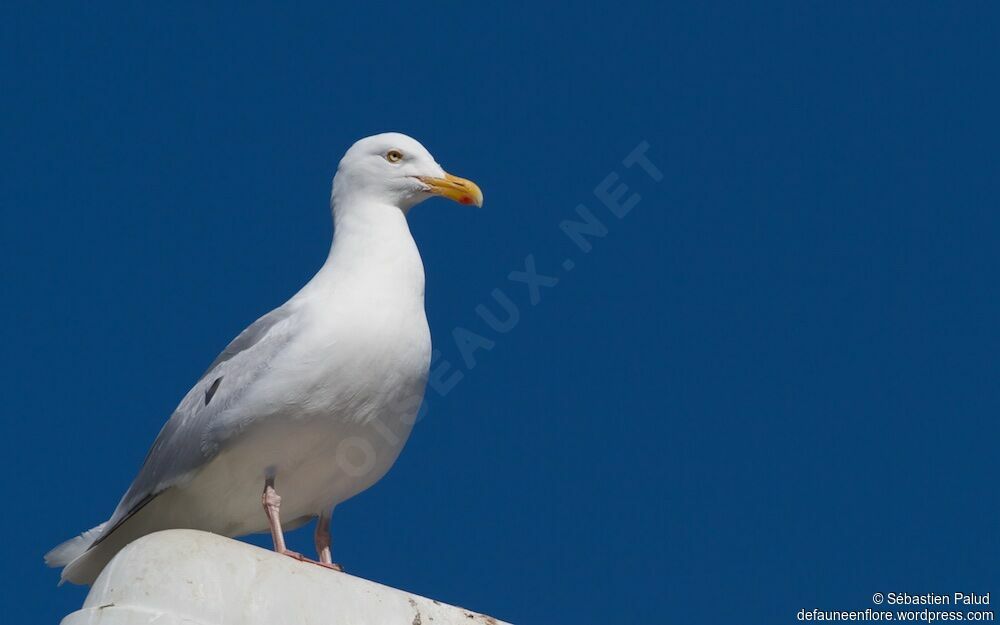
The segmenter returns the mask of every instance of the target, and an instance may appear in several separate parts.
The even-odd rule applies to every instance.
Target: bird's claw
[[[342,566],[336,563],[326,563],[311,559],[306,557],[301,553],[286,549],[281,553],[299,561],[313,564],[339,572],[343,572],[344,570]]]

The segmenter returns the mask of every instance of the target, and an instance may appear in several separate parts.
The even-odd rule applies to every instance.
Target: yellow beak
[[[440,178],[425,176],[418,176],[419,180],[429,187],[428,192],[445,197],[464,205],[475,205],[480,208],[483,203],[483,194],[479,187],[472,181],[445,173],[445,178]]]

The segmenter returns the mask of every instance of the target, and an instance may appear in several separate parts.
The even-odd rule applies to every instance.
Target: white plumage
[[[406,135],[387,133],[360,140],[345,154],[335,175],[331,200],[335,229],[329,257],[317,274],[286,303],[249,326],[223,352],[188,393],[159,434],[135,480],[108,521],[53,549],[44,558],[50,566],[63,566],[62,580],[90,584],[116,552],[136,538],[166,528],[194,528],[232,536],[274,530],[261,506],[266,481],[271,479],[280,498],[280,511],[286,530],[318,517],[327,522],[332,507],[371,486],[391,467],[409,436],[427,377],[432,344],[424,312],[424,273],[419,253],[407,227],[406,211],[436,193],[466,204],[482,204],[482,194],[474,183],[446,174],[422,145]]]

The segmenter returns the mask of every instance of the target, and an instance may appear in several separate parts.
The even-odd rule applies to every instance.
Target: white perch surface
[[[154,623],[158,625],[382,625],[504,625],[496,619],[281,555],[248,544],[209,533],[191,530],[168,530],[148,535],[128,545],[109,563],[91,589],[82,609],[63,618],[62,625],[129,625]]]

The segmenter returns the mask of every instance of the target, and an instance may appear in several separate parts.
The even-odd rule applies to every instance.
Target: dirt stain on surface
[[[410,598],[408,601],[412,608],[415,610],[415,614],[411,623],[411,625],[422,625],[422,621],[421,614],[414,599]]]

